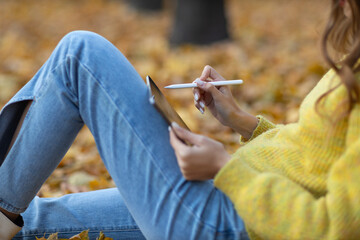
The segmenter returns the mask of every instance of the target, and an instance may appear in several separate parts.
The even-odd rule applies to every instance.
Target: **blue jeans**
[[[59,236],[64,238],[90,228],[90,238],[95,238],[102,229],[107,236],[120,239],[248,239],[243,221],[237,214],[230,200],[220,191],[214,187],[212,181],[196,182],[185,181],[179,169],[174,152],[169,142],[168,126],[148,100],[149,94],[145,83],[124,56],[109,42],[97,34],[81,31],[69,33],[63,38],[51,56],[35,76],[6,105],[0,115],[0,142],[6,142],[12,135],[13,121],[21,112],[21,101],[33,100],[16,140],[0,167],[0,207],[14,213],[22,213],[26,225],[14,239],[33,239],[46,233],[59,232]],[[34,198],[40,187],[60,162],[84,123],[88,126],[94,137],[101,157],[118,188],[85,193],[72,194],[59,198]],[[4,156],[4,149],[0,149],[0,156]]]

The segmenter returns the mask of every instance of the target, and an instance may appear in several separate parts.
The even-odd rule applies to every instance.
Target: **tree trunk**
[[[224,0],[176,0],[175,20],[174,20],[172,32],[170,38],[170,43],[174,46],[186,43],[199,44],[208,44],[227,39],[229,38],[227,26],[227,20],[225,14],[225,9]]]
[[[128,4],[138,10],[147,11],[157,11],[162,10],[163,6],[163,0],[126,0]]]

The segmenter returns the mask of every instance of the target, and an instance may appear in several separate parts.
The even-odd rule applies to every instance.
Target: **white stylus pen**
[[[218,81],[208,82],[211,84],[215,86],[233,85],[243,84],[243,80],[227,80],[225,81]],[[192,88],[197,87],[197,84],[195,83],[187,83],[185,84],[175,84],[166,86],[165,88],[170,89],[177,89],[188,88]]]

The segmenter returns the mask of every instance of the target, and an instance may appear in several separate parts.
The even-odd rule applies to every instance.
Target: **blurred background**
[[[67,33],[74,30],[87,30],[97,32],[111,41],[133,64],[143,78],[148,74],[162,87],[169,84],[191,82],[201,74],[203,67],[207,64],[211,65],[227,79],[244,79],[244,85],[231,87],[234,95],[242,107],[253,114],[262,114],[277,123],[288,123],[296,121],[298,117],[297,111],[302,99],[313,88],[327,68],[322,59],[319,44],[323,28],[327,18],[329,1],[291,0],[145,0],[0,0],[0,103],[1,107],[31,78],[47,59],[61,38]],[[91,134],[85,126],[58,168],[48,180],[39,193],[43,197],[59,196],[68,193],[92,190],[110,187],[114,185],[99,156]],[[238,147],[239,136],[226,127],[222,127],[207,113],[201,115],[193,105],[192,92],[188,89],[182,90],[163,90],[167,97],[194,132],[198,132],[223,142],[231,153]]]

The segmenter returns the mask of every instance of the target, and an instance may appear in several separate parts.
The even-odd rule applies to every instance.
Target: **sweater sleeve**
[[[276,125],[271,122],[264,117],[260,115],[255,116],[257,117],[259,121],[257,126],[254,131],[252,135],[249,139],[247,139],[241,136],[240,139],[240,144],[243,145],[251,141],[257,137],[258,136],[267,131],[276,127]]]
[[[289,179],[274,173],[262,173],[258,172],[239,159],[232,159],[218,174],[215,179],[215,185],[227,195],[232,200],[238,213],[243,219],[249,231],[253,238],[272,239],[360,239],[360,150],[360,138],[352,143],[331,168],[328,177],[327,185],[328,193],[322,197],[316,199],[312,194],[302,187]]]

